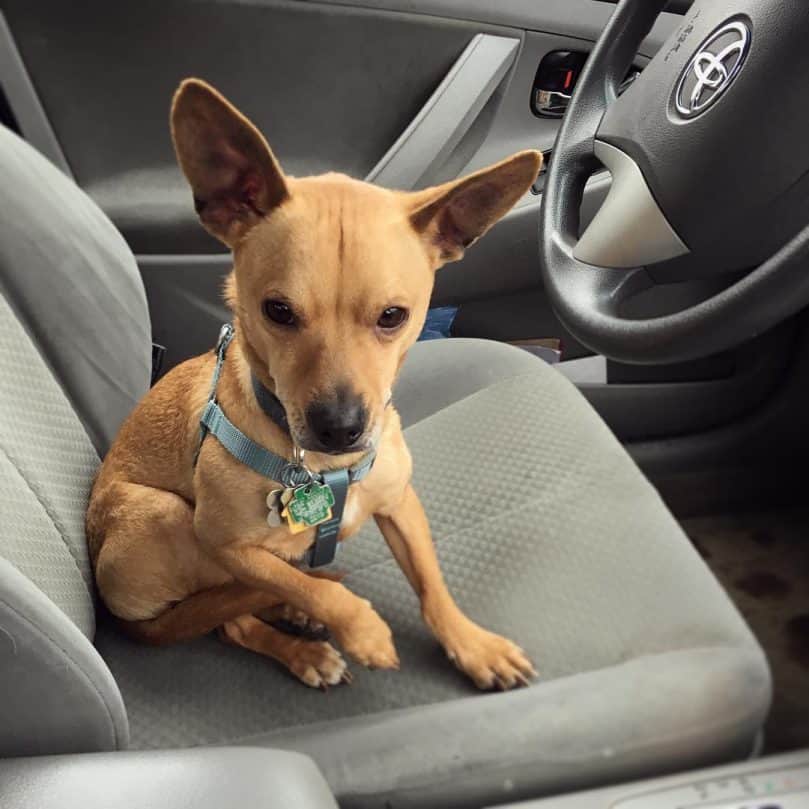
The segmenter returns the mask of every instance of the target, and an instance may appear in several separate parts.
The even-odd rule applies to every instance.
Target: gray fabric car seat
[[[93,586],[84,535],[84,517],[89,489],[100,458],[125,414],[148,387],[149,324],[143,289],[133,258],[110,222],[74,184],[19,138],[0,125],[0,419],[0,756],[113,749],[127,745],[128,726],[121,696],[111,674],[92,645],[95,629]]]
[[[134,261],[103,215],[40,156],[10,133],[0,130],[0,177],[14,170],[15,188],[0,184],[0,560],[0,756],[245,742],[302,751],[314,757],[344,807],[477,806],[719,761],[749,753],[769,706],[770,682],[766,660],[746,626],[647,481],[576,389],[555,370],[516,348],[474,340],[433,341],[413,348],[396,394],[415,461],[415,483],[430,516],[444,569],[460,603],[474,618],[517,639],[532,655],[543,676],[529,688],[505,694],[478,694],[446,661],[420,621],[418,605],[372,525],[344,547],[337,565],[350,571],[348,585],[372,600],[393,628],[403,664],[400,672],[355,672],[355,684],[322,693],[306,689],[268,661],[209,639],[159,650],[132,644],[101,619],[94,632],[92,588],[83,543],[81,517],[98,456],[129,405],[147,386],[148,316]],[[58,327],[69,343],[52,339],[54,320],[71,317]],[[57,187],[61,211],[48,207]],[[75,363],[84,376],[70,378]]]
[[[75,184],[8,130],[0,126],[0,269],[0,290],[30,334],[67,395],[99,454],[105,453],[120,424],[148,387],[151,371],[151,331],[145,293],[136,263],[120,234],[90,198],[77,191]]]

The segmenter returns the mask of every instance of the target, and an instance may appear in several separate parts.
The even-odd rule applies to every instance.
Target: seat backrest
[[[105,454],[122,421],[148,388],[151,372],[151,327],[143,284],[135,259],[120,234],[101,210],[75,183],[11,131],[0,125],[0,288],[66,393],[99,454]]]
[[[94,590],[84,533],[84,513],[99,459],[132,406],[148,387],[151,351],[150,326],[143,288],[133,256],[109,220],[72,182],[17,136],[0,126],[0,756],[109,750],[127,745],[127,716],[114,678],[92,644],[95,630]]]

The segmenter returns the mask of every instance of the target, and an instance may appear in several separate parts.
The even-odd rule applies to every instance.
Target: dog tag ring
[[[304,460],[305,452],[296,445],[293,445],[293,460],[287,464],[281,472],[280,481],[285,488],[294,488],[314,482],[315,478],[312,472],[305,464]]]

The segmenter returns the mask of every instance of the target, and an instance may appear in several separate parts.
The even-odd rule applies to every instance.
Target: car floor
[[[809,747],[809,508],[692,518],[683,521],[683,526],[698,550],[738,607],[767,654],[773,674],[773,705],[765,730],[765,752],[769,753]]]

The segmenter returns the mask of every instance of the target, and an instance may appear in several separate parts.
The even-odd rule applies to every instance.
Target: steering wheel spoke
[[[612,183],[607,197],[573,250],[573,255],[578,261],[597,266],[628,269],[665,261],[689,253],[688,248],[674,230],[656,201],[637,163],[623,151],[597,139],[594,143],[594,154],[612,175]]]

